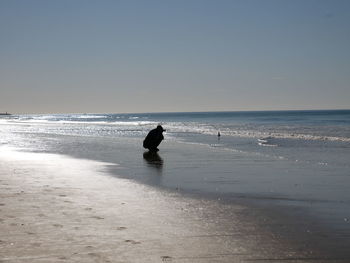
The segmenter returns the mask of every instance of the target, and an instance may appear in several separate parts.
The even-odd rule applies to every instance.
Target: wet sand
[[[276,221],[251,207],[242,205],[221,203],[212,200],[190,198],[175,192],[170,192],[124,179],[107,176],[112,164],[74,158],[53,154],[20,152],[2,148],[0,154],[0,262],[319,262],[350,262],[342,256],[323,254],[313,238],[307,240],[304,236],[300,236],[300,243],[295,242],[299,237],[297,232],[290,231],[292,223],[283,218]]]

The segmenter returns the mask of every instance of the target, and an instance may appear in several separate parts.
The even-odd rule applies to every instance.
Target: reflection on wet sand
[[[157,169],[162,169],[164,161],[163,160],[158,153],[149,151],[145,152],[144,151],[143,156],[144,160],[146,161],[148,165]]]

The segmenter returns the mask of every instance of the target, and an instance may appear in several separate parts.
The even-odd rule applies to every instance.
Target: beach
[[[349,181],[347,126],[336,131],[338,138],[329,125],[322,130],[318,129],[310,140],[306,134],[283,135],[281,123],[274,124],[274,130],[279,130],[279,134],[261,139],[265,130],[256,125],[255,135],[249,137],[248,131],[241,132],[246,124],[237,127],[235,119],[228,121],[225,113],[221,123],[211,114],[200,122],[197,115],[183,116],[161,115],[148,119],[143,115],[112,115],[113,120],[106,122],[110,115],[79,115],[73,119],[72,115],[46,116],[15,116],[0,122],[0,234],[0,262],[330,262],[350,262],[350,252],[349,195],[347,190]],[[147,131],[160,121],[168,130],[157,154],[151,154],[142,148],[142,141]],[[220,126],[222,133],[221,138],[207,132]],[[320,139],[321,133],[328,134],[327,139]],[[242,133],[235,137],[234,131]],[[164,119],[172,120],[164,123]]]
[[[108,262],[112,263],[157,262],[202,263],[350,263],[350,7],[350,1],[342,0],[280,1],[274,0],[110,1],[88,1],[0,0],[0,68],[0,263]]]
[[[219,232],[221,227],[213,227],[219,222],[214,222],[215,218],[202,218],[209,206],[205,202],[191,201],[121,180],[101,175],[106,164],[69,158],[57,155],[19,152],[2,149],[1,157],[1,231],[2,235],[1,242],[2,253],[1,260],[5,262],[56,262],[60,261],[77,262],[156,262],[177,260],[185,262],[232,262],[232,260],[239,262],[241,258],[251,258],[252,254],[247,249],[259,239],[259,235],[248,229],[241,232],[239,228],[233,233],[223,229],[226,232]],[[251,242],[241,235],[246,231],[255,236]],[[256,255],[263,256],[265,252],[257,248]],[[238,206],[234,208],[238,213],[243,209]],[[236,225],[244,225],[237,219]],[[239,237],[231,239],[235,234]]]
[[[0,156],[1,182],[1,221],[0,225],[1,237],[1,262],[165,262],[331,262],[349,262],[348,254],[326,254],[330,251],[321,250],[323,245],[321,236],[310,235],[302,230],[294,231],[301,222],[295,222],[280,215],[265,215],[258,209],[237,204],[226,204],[207,199],[196,199],[173,192],[164,191],[107,175],[112,164],[73,158],[55,154],[25,152],[2,148]]]
[[[172,195],[164,194],[140,185],[131,184],[123,180],[101,175],[105,164],[91,161],[78,160],[57,155],[6,151],[2,148],[1,159],[1,258],[2,262],[158,262],[176,260],[187,262],[199,261],[210,262],[217,260],[229,262],[238,255],[238,258],[247,253],[246,249],[239,244],[232,248],[228,246],[225,236],[220,238],[220,234],[210,229],[210,221],[204,224],[198,223],[202,218],[194,211],[199,209],[198,205]],[[211,239],[221,239],[212,243]]]
[[[0,69],[0,263],[114,262],[118,263],[151,262],[208,263],[350,263],[350,7],[350,1],[342,0],[280,1],[274,0],[110,1],[88,1],[0,0]]]

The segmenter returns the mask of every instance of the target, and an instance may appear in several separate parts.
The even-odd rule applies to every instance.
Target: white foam
[[[105,116],[101,115],[103,116],[89,115],[77,115],[79,116],[74,116],[74,118],[81,119],[99,119],[108,118],[108,116]]]
[[[177,122],[173,121],[165,122],[163,120],[162,125],[171,133],[195,133],[207,135],[216,135],[220,129],[221,136],[226,136],[262,139],[270,137],[281,139],[318,140],[323,141],[331,141],[350,142],[349,136],[344,136],[350,133],[350,128],[344,128],[343,132],[330,127],[307,127],[288,125],[290,126],[281,126],[277,124],[271,126],[266,126],[249,123],[221,123],[183,122]],[[125,121],[121,120],[121,116],[113,116],[110,120],[108,115],[91,115],[93,114],[81,115],[38,115],[18,116],[8,119],[1,119],[0,123],[4,123],[8,122],[15,123],[26,123],[45,124],[50,123],[69,124],[100,125],[124,128],[131,127],[140,127],[146,130],[159,123],[159,121],[143,120],[137,120],[141,117],[135,116],[125,117]],[[259,145],[266,146],[276,146],[263,141],[259,141]]]

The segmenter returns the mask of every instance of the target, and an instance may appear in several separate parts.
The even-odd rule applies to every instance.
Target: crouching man
[[[157,128],[150,131],[143,142],[143,147],[147,149],[152,152],[157,152],[160,150],[157,148],[163,139],[164,139],[163,132],[166,131],[161,125],[158,125]]]

